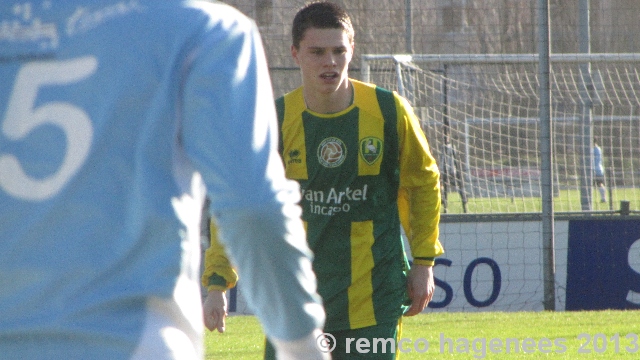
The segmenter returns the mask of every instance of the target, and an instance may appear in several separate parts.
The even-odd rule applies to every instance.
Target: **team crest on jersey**
[[[375,137],[364,137],[360,142],[360,153],[363,159],[367,164],[371,165],[377,161],[382,153],[383,144],[382,140]]]
[[[317,154],[318,159],[321,165],[328,168],[334,168],[339,166],[343,163],[346,158],[347,151],[346,146],[343,141],[338,138],[334,137],[330,137],[323,140],[318,147]]]

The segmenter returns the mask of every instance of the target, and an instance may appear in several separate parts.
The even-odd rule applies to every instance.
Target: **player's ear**
[[[298,49],[293,45],[291,45],[291,54],[293,59],[297,66],[298,65],[299,67],[298,53]]]

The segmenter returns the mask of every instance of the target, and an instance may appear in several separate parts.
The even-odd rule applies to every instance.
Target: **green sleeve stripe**
[[[384,88],[376,87],[376,95],[380,109],[384,119],[385,146],[387,154],[393,154],[393,156],[384,157],[383,161],[389,164],[385,166],[398,166],[397,162],[399,158],[398,129],[398,115],[394,93]],[[397,185],[399,185],[399,178],[398,181]]]
[[[226,287],[227,285],[227,283],[225,279],[221,276],[215,273],[210,277],[209,276],[209,281],[208,286],[217,285]]]
[[[278,150],[281,156],[283,156],[284,147],[282,129],[283,124],[284,120],[285,108],[285,103],[284,96],[283,96],[275,100],[276,109],[277,113],[278,127],[278,133],[279,137]]]
[[[390,91],[376,86],[376,94],[379,106],[384,119],[386,123],[394,124],[395,126],[397,119],[397,113],[395,101],[393,93]]]
[[[434,261],[435,259],[435,257],[415,257],[412,259],[417,260]]]

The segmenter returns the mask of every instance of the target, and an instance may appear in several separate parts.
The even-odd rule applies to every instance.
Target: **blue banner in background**
[[[640,309],[640,220],[595,220],[569,220],[569,229],[567,267],[566,310],[636,309]]]

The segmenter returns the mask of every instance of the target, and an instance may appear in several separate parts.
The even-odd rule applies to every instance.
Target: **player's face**
[[[306,89],[326,94],[332,93],[342,89],[346,90],[348,87],[348,65],[352,58],[354,48],[347,35],[342,29],[329,29],[309,28],[305,32],[298,49],[292,46],[291,51],[296,64],[301,68],[303,84]]]

